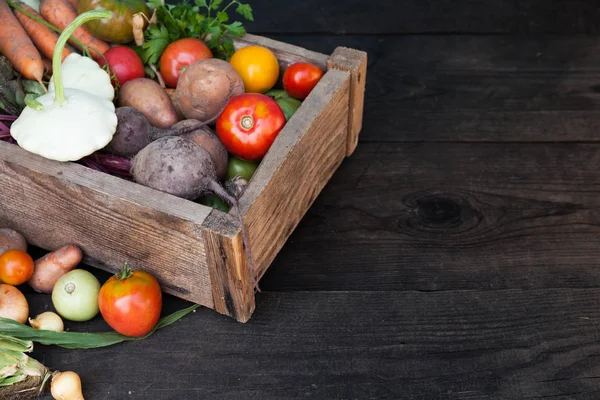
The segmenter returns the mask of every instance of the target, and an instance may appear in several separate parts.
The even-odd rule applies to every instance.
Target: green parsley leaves
[[[136,49],[145,64],[157,64],[162,53],[169,43],[187,37],[194,37],[203,40],[212,51],[215,57],[228,60],[235,51],[231,37],[244,37],[246,30],[240,21],[230,22],[228,11],[234,8],[236,13],[248,21],[254,21],[252,9],[250,5],[234,0],[225,5],[226,1],[222,0],[194,0],[193,5],[184,0],[176,5],[162,4],[162,0],[150,0],[146,3],[150,9],[156,12],[156,23],[150,24],[145,31],[145,42]]]

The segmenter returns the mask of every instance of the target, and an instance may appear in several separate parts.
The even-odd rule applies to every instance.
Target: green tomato
[[[65,319],[79,322],[91,320],[99,313],[98,296],[101,287],[100,283],[96,277],[88,271],[81,269],[75,269],[60,277],[56,282],[53,288],[52,295],[52,303],[57,313]]]
[[[144,0],[78,0],[78,14],[92,10],[108,10],[113,12],[113,16],[109,19],[99,19],[90,21],[85,24],[87,30],[99,39],[110,43],[121,44],[125,44],[133,41],[133,28],[131,22],[134,14],[142,12],[149,18],[149,10]]]
[[[235,178],[233,177],[239,176],[243,178],[249,182],[254,173],[258,167],[258,163],[243,160],[234,156],[229,156],[227,173],[225,179],[225,180],[229,180]]]
[[[226,213],[228,212],[230,208],[229,205],[216,196],[211,194],[204,196],[199,200],[200,204],[217,209],[218,209]]]

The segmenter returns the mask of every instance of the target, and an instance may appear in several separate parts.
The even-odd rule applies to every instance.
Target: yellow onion
[[[39,330],[46,330],[60,332],[64,331],[64,325],[62,320],[60,316],[53,312],[48,311],[42,313],[38,315],[33,319],[29,317],[29,322],[32,327]]]
[[[56,400],[84,400],[82,389],[81,380],[78,374],[72,371],[65,371],[63,372],[55,372],[52,377],[51,386],[51,395]]]
[[[24,324],[26,322],[29,315],[29,307],[26,299],[19,289],[12,285],[6,284],[0,284],[0,317],[11,319]]]

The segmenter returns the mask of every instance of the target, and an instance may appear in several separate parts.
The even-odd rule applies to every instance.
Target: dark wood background
[[[34,355],[51,368],[76,370],[82,377],[86,399],[594,399],[600,397],[600,32],[600,6],[596,0],[466,0],[340,1],[306,0],[294,3],[253,0],[256,22],[248,25],[248,31],[330,54],[337,45],[367,50],[369,59],[363,130],[356,154],[346,160],[311,208],[262,281],[256,313],[248,324],[240,324],[204,308],[143,341],[95,350],[78,351],[39,346]],[[49,308],[48,300],[31,294],[33,310]],[[183,307],[186,303],[170,297],[164,302],[167,312]],[[96,319],[85,328],[101,330],[105,325]]]

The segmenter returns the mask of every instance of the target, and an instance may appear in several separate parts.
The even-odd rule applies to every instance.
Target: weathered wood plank
[[[215,310],[220,313],[231,317],[240,322],[248,322],[255,308],[255,286],[244,246],[239,223],[228,215],[216,210],[203,222],[203,233],[205,242],[206,256],[211,282],[214,306]]]
[[[343,71],[329,70],[289,121],[273,143],[268,154],[263,158],[248,187],[240,199],[240,208],[243,214],[254,261],[256,276],[260,277],[277,253],[345,156],[348,121],[348,108],[350,80],[350,74]]]
[[[379,37],[291,36],[276,36],[275,38],[329,54],[338,46],[347,46],[367,52],[369,59],[363,126],[359,141],[598,141],[600,127],[600,41],[592,37],[540,37],[440,36]]]
[[[241,324],[210,311],[201,309],[140,342],[131,342],[108,348],[82,351],[70,351],[52,347],[37,347],[33,354],[52,368],[75,370],[81,375],[86,400],[109,398],[146,399],[294,399],[307,398],[330,399],[498,399],[596,398],[600,393],[598,384],[600,341],[600,288],[580,289],[454,291],[439,293],[332,292],[260,293],[256,311],[249,324]],[[92,323],[78,324],[76,329],[104,330],[106,325],[96,320]],[[32,309],[45,309],[38,296],[31,296]]]
[[[250,3],[254,10],[255,22],[244,22],[250,33],[310,33],[343,35],[344,34],[410,34],[433,33],[552,34],[594,34],[599,32],[600,9],[594,0],[485,0],[464,0],[460,1],[444,0],[429,1],[415,0],[392,1],[386,0],[363,1],[359,0],[333,1],[307,0],[300,2],[293,7],[279,6],[268,0],[255,0]],[[177,0],[169,0],[172,4]]]
[[[12,227],[23,233],[29,243],[47,250],[53,250],[67,243],[74,243],[81,247],[85,255],[84,262],[109,271],[116,271],[126,262],[134,268],[141,268],[152,272],[160,281],[165,292],[179,295],[207,306],[213,306],[209,275],[205,261],[205,251],[199,228],[211,209],[195,203],[164,194],[119,178],[98,172],[77,164],[55,162],[27,152],[17,146],[0,141],[0,175],[3,188],[0,192],[0,225]]]
[[[338,47],[332,54],[327,63],[327,69],[336,69],[351,72],[349,108],[348,137],[347,142],[346,155],[349,156],[353,153],[358,143],[359,134],[362,128],[364,104],[365,89],[367,77],[367,65],[368,57],[365,52],[344,47]]]
[[[420,144],[364,143],[337,171],[274,261],[261,283],[264,290],[426,290],[576,287],[600,287],[600,172],[600,144]]]

